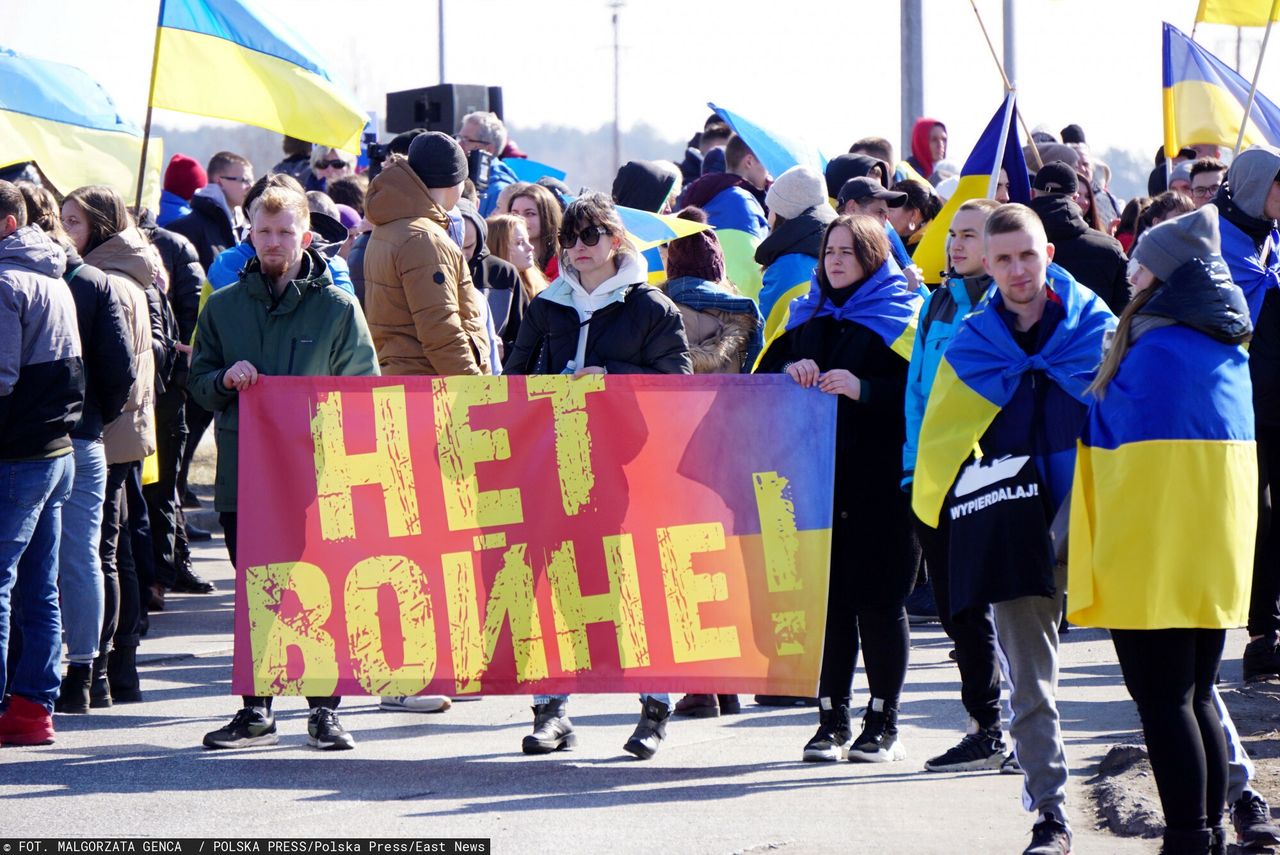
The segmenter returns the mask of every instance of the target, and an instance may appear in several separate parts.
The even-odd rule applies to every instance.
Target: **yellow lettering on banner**
[[[589,503],[595,480],[591,462],[591,444],[586,407],[586,394],[605,390],[605,379],[603,375],[592,374],[569,380],[559,375],[531,375],[526,382],[528,399],[550,398],[552,406],[558,476],[565,515],[574,516]]]
[[[552,584],[553,608],[561,664],[564,670],[572,672],[591,669],[586,626],[592,623],[610,622],[615,625],[621,667],[628,668],[648,666],[650,659],[633,542],[630,534],[603,537],[607,573],[610,581],[610,590],[603,594],[584,596],[581,592],[573,543],[567,540],[551,554],[546,572]]]
[[[354,675],[362,687],[371,695],[412,695],[422,690],[433,679],[437,664],[436,636],[428,580],[417,564],[404,556],[374,556],[361,561],[353,567],[347,577],[344,596],[348,639]],[[391,587],[397,600],[404,647],[404,663],[398,668],[392,668],[386,660],[378,611],[378,593],[383,584]]]
[[[287,694],[303,694],[311,696],[333,695],[338,679],[335,642],[331,634],[322,627],[331,617],[332,605],[328,580],[321,568],[307,562],[284,562],[246,568],[245,572],[250,639],[253,658],[258,665],[254,677],[255,693],[262,695]],[[288,654],[290,647],[300,650],[304,665],[302,676],[291,681],[288,676]],[[296,596],[301,607],[288,619],[281,615],[285,596],[290,591]]]
[[[346,450],[343,428],[342,394],[337,391],[320,395],[311,424],[321,533],[325,540],[347,539],[356,536],[351,488],[375,483],[382,487],[389,531],[392,537],[421,534],[421,525],[409,449],[404,386],[394,386],[372,389],[377,440],[375,451],[350,455]]]
[[[741,654],[736,627],[703,627],[699,615],[699,603],[728,600],[727,577],[723,572],[704,574],[694,573],[692,557],[695,553],[722,551],[725,547],[724,529],[720,522],[659,528],[657,534],[669,616],[674,659],[677,663],[738,658]]]
[[[496,575],[487,598],[483,637],[479,631],[478,606],[472,559],[470,553],[451,553],[445,556],[446,598],[449,607],[456,690],[458,695],[479,692],[482,688],[481,677],[492,660],[504,621],[510,620],[517,680],[521,682],[545,679],[548,675],[547,655],[533,583],[533,571],[526,558],[527,544],[515,544],[505,553],[503,566]]]
[[[516,488],[481,492],[476,472],[476,463],[509,459],[510,448],[506,429],[471,430],[470,407],[506,402],[507,386],[505,379],[498,377],[455,377],[432,379],[432,392],[441,480],[448,524],[451,531],[473,528],[513,525],[523,521],[520,493]]]
[[[801,590],[803,586],[798,571],[799,535],[795,515],[794,503],[784,495],[789,481],[775,472],[753,473],[754,490],[761,529],[767,588],[770,593],[777,593]],[[777,655],[799,655],[804,652],[805,616],[803,611],[783,611],[772,613]]]

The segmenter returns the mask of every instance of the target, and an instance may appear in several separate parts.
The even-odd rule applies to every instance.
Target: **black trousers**
[[[138,574],[135,556],[137,542],[131,533],[129,499],[129,482],[136,479],[140,489],[140,462],[111,464],[108,468],[103,520],[100,539],[100,557],[105,586],[105,612],[99,648],[103,654],[113,647],[137,647],[140,639],[141,607]],[[149,555],[150,542],[144,541]]]
[[[952,615],[950,605],[950,582],[948,569],[949,525],[945,517],[940,515],[938,529],[933,529],[917,519],[917,532],[925,557],[943,629],[955,644],[956,659],[961,679],[961,700],[967,712],[983,730],[1000,726],[1000,701],[1001,679],[995,643],[996,637],[992,608],[988,605],[981,610],[969,609],[957,616]]]
[[[188,477],[190,465],[204,433],[214,419],[212,413],[199,406],[194,400],[188,400],[184,409],[184,418],[187,430],[187,439],[180,458],[181,462],[178,468],[176,485],[180,497],[188,487]]]
[[[851,699],[853,679],[860,647],[871,696],[896,705],[905,681],[910,646],[909,627],[903,602],[859,608],[856,585],[850,572],[833,559],[829,583],[829,599],[819,686],[819,698],[830,698],[835,705],[848,705]]]
[[[148,510],[152,538],[156,583],[170,589],[175,585],[180,564],[179,546],[185,547],[185,533],[182,529],[184,520],[176,485],[187,438],[187,427],[185,419],[185,391],[180,388],[168,390],[156,399],[155,409],[158,473],[158,481],[143,488]]]
[[[1273,501],[1280,492],[1280,428],[1259,423],[1256,427],[1257,448],[1259,468],[1259,513],[1248,625],[1248,632],[1254,636],[1280,631],[1280,542],[1280,534],[1273,525]]]
[[[1138,707],[1167,826],[1171,830],[1197,830],[1216,826],[1221,820],[1225,807],[1228,778],[1227,747],[1222,722],[1211,695],[1220,663],[1225,639],[1225,630],[1199,629],[1166,629],[1162,630],[1111,630],[1111,634],[1127,688]]]
[[[231,561],[238,574],[239,570],[236,559],[236,546],[238,529],[237,522],[238,513],[224,512],[218,516],[224,532],[225,544]],[[310,708],[324,707],[331,709],[336,709],[340,703],[341,697],[328,697],[308,696],[307,700]],[[241,696],[244,707],[260,707],[271,708],[273,699],[271,696]]]

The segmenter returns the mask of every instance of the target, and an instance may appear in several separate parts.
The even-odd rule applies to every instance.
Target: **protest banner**
[[[240,401],[239,533],[233,690],[239,694],[374,695],[671,691],[683,690],[811,695],[816,691],[826,615],[833,487],[836,399],[780,376],[556,376],[520,377],[263,377]]]

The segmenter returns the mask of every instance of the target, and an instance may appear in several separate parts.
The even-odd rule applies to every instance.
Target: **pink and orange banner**
[[[800,387],[784,376],[556,376],[526,377],[266,377],[240,397],[239,530],[233,691],[239,694],[372,695],[681,691],[814,695],[818,679],[827,605],[836,414],[835,397]]]

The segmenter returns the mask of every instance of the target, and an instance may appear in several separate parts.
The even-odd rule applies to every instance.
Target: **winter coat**
[[[364,258],[371,232],[366,231],[358,235],[353,242],[350,250],[346,259],[348,266],[354,294],[363,308],[365,301]]]
[[[845,609],[900,605],[913,586],[918,565],[918,551],[913,534],[909,498],[900,488],[900,450],[905,439],[904,398],[908,362],[890,349],[881,336],[860,323],[822,316],[798,324],[770,343],[755,373],[782,373],[788,363],[812,358],[821,370],[847,369],[863,383],[861,401],[839,396],[837,410],[831,573],[851,574],[860,597],[856,603],[833,603],[831,607]],[[809,394],[827,394],[815,389]]]
[[[1243,291],[1254,327],[1253,338],[1249,346],[1249,368],[1257,424],[1269,427],[1280,426],[1280,287],[1280,234],[1276,233],[1273,221],[1251,215],[1240,209],[1231,197],[1229,186],[1224,184],[1214,202],[1219,211],[1219,228],[1222,254],[1234,283]]]
[[[160,201],[159,213],[156,217],[157,223],[162,227],[176,219],[190,214],[192,210],[189,201],[170,191],[162,189]]]
[[[156,275],[156,263],[146,239],[136,227],[130,227],[110,238],[87,253],[84,260],[104,271],[120,302],[131,338],[135,379],[128,398],[119,416],[105,426],[103,436],[108,464],[141,461],[156,450],[154,407],[156,395],[157,333],[152,324],[148,293],[158,294],[153,283]]]
[[[500,159],[495,157],[491,162],[489,176],[489,182],[478,207],[480,215],[486,218],[497,212],[499,197],[503,189],[517,182],[518,178],[513,170]],[[369,206],[366,201],[366,211]]]
[[[70,435],[75,439],[101,440],[105,423],[118,417],[127,401],[135,380],[131,329],[126,322],[124,309],[106,274],[98,268],[85,264],[73,247],[64,247],[67,254],[67,267],[64,276],[74,301],[84,363],[85,399],[81,419]]]
[[[194,334],[196,319],[199,311],[202,286],[205,279],[205,270],[192,243],[180,234],[155,225],[155,219],[148,214],[138,225],[159,253],[161,261],[168,275],[168,286],[166,294],[176,328],[172,337],[181,342],[191,342]],[[189,364],[188,355],[179,353],[175,357],[170,388],[185,388]]]
[[[1049,242],[1055,246],[1053,262],[1067,271],[1079,282],[1099,295],[1114,314],[1118,315],[1128,303],[1128,287],[1126,275],[1127,260],[1119,241],[1109,235],[1087,227],[1078,204],[1063,194],[1052,194],[1031,199],[1030,206],[1041,219]]]
[[[992,292],[990,277],[985,274],[971,280],[951,276],[941,287],[927,295],[921,308],[911,357],[905,394],[906,440],[903,451],[904,480],[910,480],[915,467],[919,435],[929,394],[945,349],[964,318],[976,309],[981,310]],[[975,292],[979,295],[977,302],[972,298]]]
[[[679,202],[681,206],[694,205],[703,209],[707,216],[708,223],[715,229],[725,257],[726,275],[740,293],[754,300],[759,298],[762,286],[762,271],[755,259],[756,250],[769,233],[763,202],[758,191],[743,178],[729,173],[721,173],[703,177],[685,189]]]
[[[215,291],[237,281],[250,260],[257,256],[251,240],[246,240],[221,252],[209,269],[207,279],[210,292]],[[324,255],[330,276],[336,286],[354,296],[356,292],[350,276],[348,265],[341,257]],[[319,250],[314,239],[312,246]],[[203,298],[207,300],[207,293]]]
[[[730,293],[717,283],[691,276],[684,276],[665,282],[664,291],[680,310],[689,344],[694,373],[750,373],[762,346],[763,319],[754,303],[743,296]]]
[[[332,284],[324,259],[313,250],[307,250],[303,269],[277,301],[257,259],[251,260],[238,283],[211,295],[198,322],[189,387],[190,394],[199,405],[217,414],[217,470],[215,482],[215,508],[220,512],[235,512],[238,486],[238,391],[223,386],[224,371],[237,361],[248,360],[264,376],[373,376],[379,374],[375,351],[363,315],[354,298]]]
[[[762,286],[758,303],[765,320],[764,337],[767,342],[785,327],[786,315],[792,300],[808,292],[811,278],[817,265],[822,238],[826,228],[838,215],[825,202],[804,212],[797,218],[784,221],[761,242],[755,253],[755,260],[763,269]]]
[[[197,250],[199,263],[207,271],[219,253],[236,244],[237,238],[234,227],[234,217],[220,188],[212,184],[197,191],[191,200],[191,213],[171,221],[164,227],[187,238]]]
[[[300,154],[287,157],[275,165],[270,172],[289,175],[305,186],[314,176],[310,161],[310,156],[305,154]]]
[[[628,256],[616,278],[626,281],[612,291],[608,303],[583,319],[573,301],[573,286],[577,281],[573,269],[565,268],[560,277],[530,303],[515,344],[505,364],[507,374],[562,374],[571,360],[577,362],[580,331],[586,324],[585,356],[577,368],[597,366],[615,374],[692,374],[693,370],[681,314],[674,304],[661,292],[643,283],[647,275],[644,265]]]
[[[472,285],[471,276],[461,250],[448,234],[449,216],[429,195],[426,187],[401,156],[393,156],[370,186],[366,204],[366,217],[375,225],[363,259],[366,288],[365,310],[383,373],[401,375],[473,375],[490,373],[489,349],[480,294]]]
[[[25,226],[0,240],[0,460],[42,459],[65,455],[71,451],[70,433],[81,418],[85,385],[75,304],[70,290],[61,280],[66,264],[65,251],[37,226]]]

